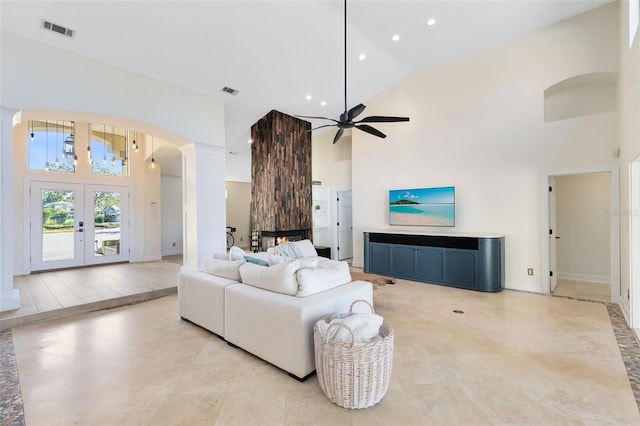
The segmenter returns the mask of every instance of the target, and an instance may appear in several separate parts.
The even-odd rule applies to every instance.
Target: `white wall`
[[[162,256],[181,254],[183,250],[182,191],[182,180],[180,177],[166,176],[161,176],[161,200],[162,206],[161,210],[162,214],[161,221],[161,251]]]
[[[562,278],[610,284],[610,261],[609,257],[610,249],[610,174],[601,172],[561,176],[556,176],[556,208],[557,226],[555,234],[560,237],[557,244],[557,277]]]
[[[336,256],[338,240],[337,233],[337,207],[336,200],[338,191],[347,191],[352,189],[352,138],[348,131],[337,143],[333,145],[333,139],[337,130],[331,129],[314,136],[312,142],[312,181],[321,181],[323,186],[328,186],[330,191],[329,228],[313,228],[313,241],[315,245],[331,247],[332,258]]]
[[[78,111],[117,117],[122,117],[139,122],[137,129],[183,146],[193,139],[210,145],[224,146],[224,107],[222,101],[215,100],[130,72],[9,33],[2,32],[0,41],[2,65],[2,72],[0,76],[2,105],[20,110],[31,109]],[[146,126],[156,129],[152,132]]]
[[[385,141],[356,130],[353,134],[354,265],[363,265],[363,230],[388,230],[387,198],[389,189],[454,185],[456,189],[456,229],[423,227],[396,227],[392,228],[426,232],[504,233],[506,239],[506,288],[541,292],[546,279],[541,276],[541,211],[540,179],[547,169],[606,168],[617,160],[611,154],[617,140],[617,111],[544,123],[543,102],[545,89],[569,77],[592,72],[615,72],[618,68],[618,3],[612,3],[591,12],[495,46],[429,68],[409,76],[368,102],[368,115],[408,115],[412,121],[376,126],[389,135]],[[534,268],[534,276],[527,276],[528,267]]]
[[[618,102],[620,113],[619,127],[620,167],[620,186],[621,200],[619,213],[620,217],[621,253],[621,280],[622,308],[627,318],[631,318],[631,327],[640,328],[640,276],[632,276],[631,271],[632,263],[636,263],[640,253],[640,241],[635,240],[636,252],[632,254],[636,259],[631,261],[631,226],[632,218],[638,223],[637,216],[640,212],[633,210],[629,202],[630,186],[630,165],[633,160],[640,155],[640,97],[640,36],[637,32],[632,47],[629,46],[629,25],[630,19],[628,2],[621,2],[619,21],[620,27],[619,53],[620,57],[620,70],[618,88]],[[631,302],[626,296],[629,291],[631,295]],[[640,235],[640,231],[636,231],[636,235]],[[638,2],[633,2],[636,7]]]
[[[251,242],[250,238],[251,230],[250,226],[251,204],[251,183],[241,182],[225,181],[226,195],[226,225],[237,229],[234,233],[235,245],[244,249],[249,249]]]

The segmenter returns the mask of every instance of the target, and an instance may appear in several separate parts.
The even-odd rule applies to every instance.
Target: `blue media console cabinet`
[[[500,292],[504,287],[505,276],[504,269],[504,236],[466,236],[439,234],[424,234],[381,232],[364,232],[364,272],[441,285],[487,292]]]

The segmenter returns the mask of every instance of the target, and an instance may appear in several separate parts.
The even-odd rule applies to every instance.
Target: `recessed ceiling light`
[[[365,59],[366,59],[366,54],[362,53],[358,56],[358,58],[361,62],[362,61]]]
[[[393,35],[392,37],[392,41],[398,41],[400,38],[400,36],[396,34],[397,35]]]
[[[426,25],[431,26],[435,24],[436,22],[437,21],[433,18],[431,18],[427,20]]]
[[[326,106],[327,102],[325,101],[321,101],[321,106]]]
[[[306,100],[311,100],[312,98],[312,96],[310,95],[306,95]]]

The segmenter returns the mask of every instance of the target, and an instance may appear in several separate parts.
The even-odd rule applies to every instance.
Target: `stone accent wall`
[[[274,110],[272,110],[251,127],[251,137],[253,141],[251,149],[252,171],[252,207],[253,231],[280,231],[303,230],[307,239],[312,237],[311,151],[311,123]]]

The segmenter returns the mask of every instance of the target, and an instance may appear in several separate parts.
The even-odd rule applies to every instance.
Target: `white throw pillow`
[[[346,262],[341,262],[344,264],[339,267],[331,268],[301,269],[296,272],[296,276],[298,284],[298,290],[295,296],[303,297],[322,292],[347,283],[352,281],[348,265]]]
[[[299,268],[300,264],[298,260],[294,260],[268,267],[248,263],[242,265],[239,270],[241,278],[243,283],[256,287],[279,293],[291,295],[296,295],[298,288],[298,283],[296,279],[296,272]]]
[[[269,255],[268,257],[268,261],[270,266],[274,266],[275,265],[284,263],[287,259],[281,256],[277,255]]]
[[[236,246],[232,246],[229,251],[229,256],[230,260],[237,260],[244,259],[244,256],[248,254],[243,250],[240,248]]]
[[[317,253],[313,244],[309,239],[306,239],[302,240],[293,242],[297,247],[303,257],[310,257],[317,256]]]
[[[243,259],[234,261],[217,259],[203,259],[203,271],[209,274],[219,276],[231,280],[240,281],[241,277],[239,271],[240,266],[247,262]]]

